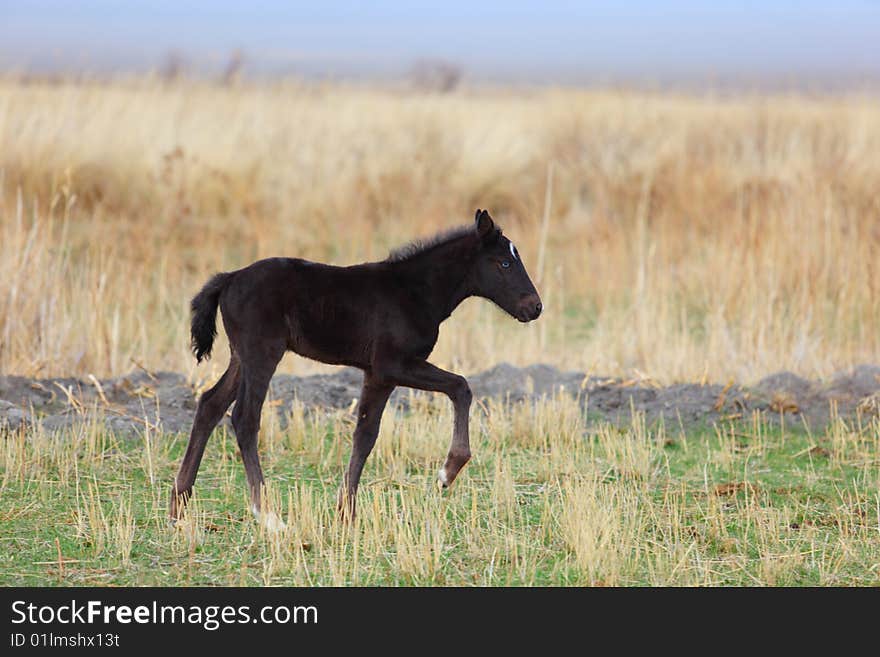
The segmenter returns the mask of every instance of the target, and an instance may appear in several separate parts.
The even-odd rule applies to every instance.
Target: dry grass
[[[855,362],[880,360],[880,109],[874,99],[782,97],[722,98],[578,91],[474,91],[440,95],[288,83],[220,88],[190,81],[169,85],[147,79],[99,83],[28,84],[0,79],[0,244],[0,371],[40,375],[125,373],[133,361],[196,374],[187,351],[187,301],[210,274],[278,253],[343,264],[383,257],[394,244],[469,220],[475,207],[489,207],[515,240],[544,296],[548,311],[538,324],[523,328],[483,302],[470,301],[444,326],[434,360],[467,373],[505,359],[518,364],[541,361],[617,375],[637,369],[661,381],[702,378],[751,380],[782,367],[818,377]],[[317,367],[292,357],[282,367],[300,372]],[[221,357],[197,376],[211,378],[224,366]]]
[[[0,585],[787,585],[880,585],[880,478],[880,419],[853,426],[839,421],[824,435],[781,433],[756,420],[751,428],[672,437],[647,427],[638,416],[629,428],[586,427],[576,400],[561,397],[508,409],[495,404],[474,413],[474,458],[450,491],[439,493],[432,478],[445,452],[453,421],[447,400],[420,400],[409,414],[388,413],[375,452],[366,467],[355,525],[342,525],[335,514],[335,494],[348,453],[353,418],[345,412],[314,413],[304,420],[301,407],[293,406],[287,430],[270,421],[261,436],[270,505],[288,524],[282,532],[268,532],[249,516],[244,475],[233,437],[221,429],[211,440],[186,520],[173,529],[166,524],[167,496],[185,441],[183,436],[153,436],[153,440],[122,442],[86,417],[80,427],[56,436],[38,429],[11,434],[0,445]]]
[[[718,98],[602,92],[474,90],[445,95],[288,83],[249,87],[137,79],[106,84],[74,81],[48,85],[1,79],[0,89],[0,373],[107,376],[128,371],[135,362],[189,373],[200,384],[219,375],[224,356],[197,371],[187,349],[187,301],[210,274],[279,253],[342,264],[380,258],[400,242],[469,220],[475,207],[488,207],[514,238],[542,292],[547,311],[539,322],[524,328],[484,302],[469,301],[443,328],[434,361],[465,373],[505,360],[651,378],[752,381],[779,368],[819,377],[856,362],[880,360],[880,109],[874,99],[781,97]],[[608,425],[587,428],[579,405],[562,396],[529,406],[479,408],[473,411],[474,459],[449,494],[438,493],[432,480],[452,430],[447,402],[414,397],[410,414],[387,413],[375,453],[368,463],[355,527],[339,525],[333,505],[353,425],[349,414],[291,408],[286,430],[269,412],[260,438],[272,507],[289,525],[281,534],[264,531],[250,519],[235,440],[221,429],[211,441],[187,521],[171,531],[165,523],[168,490],[186,439],[146,432],[140,441],[121,442],[85,407],[79,425],[57,436],[36,428],[9,434],[0,446],[0,584],[875,584],[880,580],[880,418],[866,401],[861,425],[836,421],[821,435],[781,433],[761,423],[676,436],[636,419],[624,431]],[[302,372],[320,367],[291,357],[282,368]]]

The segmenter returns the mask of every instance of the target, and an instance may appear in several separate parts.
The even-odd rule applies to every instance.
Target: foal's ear
[[[495,231],[495,225],[487,210],[476,209],[475,222],[478,236],[484,239],[490,236]]]

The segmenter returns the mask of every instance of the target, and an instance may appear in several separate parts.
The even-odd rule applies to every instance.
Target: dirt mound
[[[649,381],[597,377],[540,364],[522,368],[503,363],[468,378],[476,399],[493,398],[513,404],[561,393],[577,398],[590,419],[624,423],[629,422],[633,411],[644,413],[650,425],[661,420],[670,426],[688,429],[720,422],[750,419],[758,411],[771,421],[822,428],[830,420],[832,404],[842,417],[853,417],[857,412],[874,413],[880,408],[880,367],[866,364],[832,376],[829,383],[808,380],[786,371],[765,377],[754,386],[684,383],[661,387]],[[152,373],[139,370],[122,377],[101,380],[68,378],[32,379],[15,376],[0,376],[0,427],[13,428],[39,422],[48,430],[65,429],[97,413],[109,430],[125,435],[138,435],[145,431],[188,432],[196,404],[196,392],[181,374],[169,372]],[[271,405],[283,418],[295,399],[307,408],[352,409],[360,393],[362,372],[346,367],[333,374],[307,376],[277,375],[271,383],[269,397],[280,402]],[[409,399],[409,390],[397,389],[390,404],[405,408]]]

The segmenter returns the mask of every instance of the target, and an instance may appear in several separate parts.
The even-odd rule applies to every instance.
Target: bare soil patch
[[[860,365],[839,373],[826,382],[809,380],[789,372],[780,372],[766,377],[753,386],[688,383],[660,386],[649,381],[590,376],[541,364],[520,368],[504,363],[468,377],[476,400],[494,399],[513,404],[530,402],[559,393],[577,397],[590,420],[629,423],[633,412],[644,413],[649,424],[662,423],[687,430],[725,422],[750,421],[756,412],[770,421],[823,429],[835,413],[844,418],[877,414],[880,391],[880,365]],[[37,423],[52,431],[68,428],[98,410],[109,431],[136,436],[148,428],[157,431],[188,432],[197,400],[197,393],[181,373],[136,371],[124,376],[102,380],[73,378],[32,379],[18,376],[0,376],[0,425],[8,430]],[[362,377],[360,370],[344,368],[333,374],[305,376],[276,375],[270,387],[270,407],[284,419],[296,399],[308,409],[353,409],[359,394]],[[399,388],[392,397],[391,404],[405,409],[409,402],[411,391]]]

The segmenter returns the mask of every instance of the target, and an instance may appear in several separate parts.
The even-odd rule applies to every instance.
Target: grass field
[[[637,417],[630,428],[586,427],[578,405],[568,396],[506,410],[492,405],[474,414],[474,459],[451,490],[441,493],[434,488],[434,476],[451,430],[450,412],[441,401],[420,400],[409,414],[387,414],[377,448],[367,466],[355,525],[340,525],[335,513],[336,490],[348,449],[352,420],[346,413],[306,414],[294,406],[287,429],[271,422],[261,435],[271,502],[289,526],[280,534],[265,531],[248,515],[243,472],[233,437],[221,431],[209,446],[189,517],[174,529],[166,521],[169,485],[186,440],[180,436],[148,436],[141,442],[122,443],[91,424],[64,436],[20,433],[3,441],[3,472],[0,484],[0,585],[876,585],[880,584],[880,421],[850,427],[839,421],[821,436],[770,428],[757,421],[743,427],[680,434],[674,431],[647,430]]]
[[[343,264],[382,259],[393,246],[471,220],[475,207],[487,207],[516,243],[546,305],[541,319],[525,328],[482,300],[468,300],[444,326],[432,362],[468,375],[506,360],[519,366],[538,362],[631,380],[752,382],[781,369],[822,380],[851,364],[880,362],[880,105],[870,96],[745,95],[732,96],[554,89],[463,89],[449,94],[297,82],[219,85],[190,80],[30,81],[6,76],[0,83],[0,375],[107,377],[140,368],[181,372],[200,390],[215,380],[227,365],[222,336],[210,364],[197,368],[188,350],[188,303],[209,275],[275,254]],[[248,516],[244,478],[233,437],[221,431],[211,439],[188,520],[172,530],[165,521],[170,486],[186,437],[146,434],[133,443],[106,432],[96,420],[54,436],[38,428],[8,433],[0,443],[0,585],[142,584],[696,584],[705,585],[880,585],[880,420],[807,433],[769,428],[760,421],[681,434],[675,429],[588,427],[573,399],[558,398],[530,406],[473,409],[473,461],[447,494],[434,489],[434,475],[448,445],[452,415],[445,400],[422,401],[406,414],[389,414],[365,472],[357,522],[349,528],[336,521],[334,500],[354,429],[349,414],[294,410],[286,430],[267,412],[260,443],[272,502],[289,523],[286,532],[269,534]],[[323,366],[288,356],[280,371],[308,373]]]

